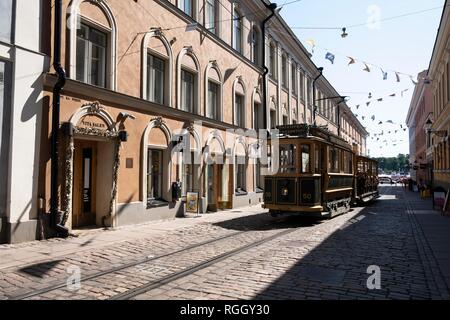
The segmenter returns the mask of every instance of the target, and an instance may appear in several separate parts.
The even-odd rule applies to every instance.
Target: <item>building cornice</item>
[[[109,105],[128,110],[135,110],[145,114],[161,116],[177,120],[193,122],[194,121],[200,121],[207,126],[223,130],[232,129],[243,129],[235,125],[219,121],[195,114],[171,107],[154,103],[146,100],[107,89],[90,85],[71,79],[67,79],[62,95],[73,95],[85,97],[86,101],[94,99],[105,105]],[[44,76],[44,87],[50,92],[57,81],[56,75],[47,73]]]

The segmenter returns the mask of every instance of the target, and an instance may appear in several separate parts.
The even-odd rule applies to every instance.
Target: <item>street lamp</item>
[[[433,133],[438,136],[441,137],[446,137],[448,134],[447,130],[432,130],[433,123],[430,118],[429,118],[425,124],[425,128],[429,134]]]
[[[313,123],[315,127],[316,125],[316,116],[317,108],[315,102],[316,102],[315,84],[318,79],[322,76],[323,70],[325,68],[321,67],[320,67],[316,69],[320,72],[319,73],[313,81],[312,85],[313,93]]]

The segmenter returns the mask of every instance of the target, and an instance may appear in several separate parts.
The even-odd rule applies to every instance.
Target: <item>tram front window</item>
[[[301,173],[310,173],[310,146],[308,145],[302,145],[301,148],[301,158],[302,162],[301,167]]]
[[[289,144],[287,145],[280,145],[280,156],[279,160],[280,168],[280,173],[295,173],[296,171],[296,156],[297,148],[295,144]]]

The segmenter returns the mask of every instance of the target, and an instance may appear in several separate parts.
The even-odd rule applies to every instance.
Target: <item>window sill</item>
[[[249,194],[244,190],[240,190],[242,191],[235,191],[235,196],[245,196]]]
[[[264,190],[261,188],[257,187],[255,191],[255,193],[259,194],[260,193],[264,193]]]
[[[147,209],[163,207],[168,205],[168,202],[164,200],[147,199]]]

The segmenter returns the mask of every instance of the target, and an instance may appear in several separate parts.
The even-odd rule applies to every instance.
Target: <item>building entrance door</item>
[[[96,225],[96,191],[97,187],[96,183],[97,161],[97,142],[93,141],[75,140],[74,162],[73,211],[72,226],[76,228],[93,225]]]
[[[218,208],[217,203],[217,190],[216,167],[218,167],[214,164],[209,164],[211,165],[207,165],[206,171],[206,176],[207,204],[208,202],[207,210],[210,211],[217,211]]]

